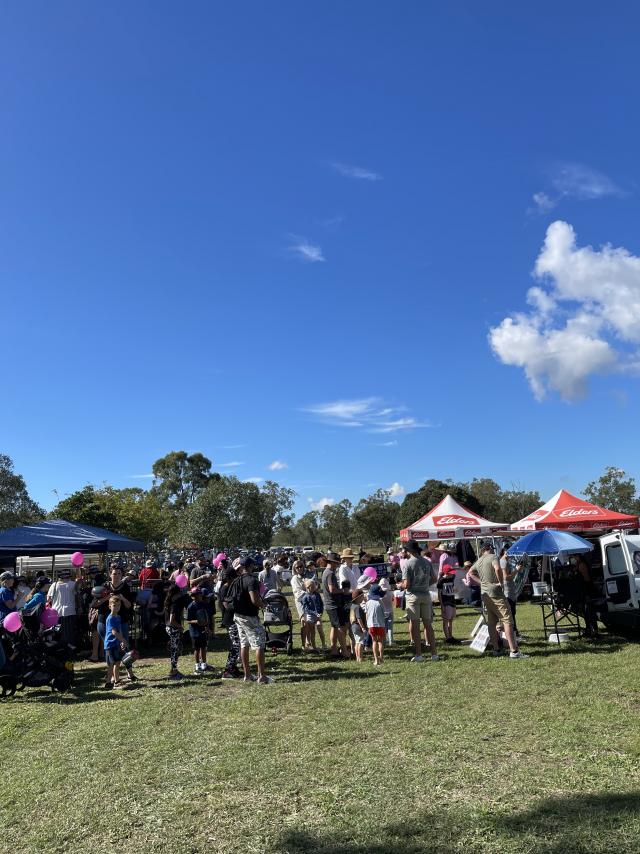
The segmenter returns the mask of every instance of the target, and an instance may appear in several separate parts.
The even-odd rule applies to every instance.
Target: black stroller
[[[17,632],[12,634],[0,629],[0,641],[3,645],[6,659],[5,665],[0,672],[0,698],[11,696],[27,687],[39,687],[50,686],[53,692],[64,692],[70,689],[74,681],[73,651],[62,638],[59,626],[44,630],[41,629],[39,618],[42,607],[33,612],[23,611],[23,627]]]
[[[266,633],[266,646],[274,652],[284,649],[289,656],[293,651],[293,628],[292,615],[286,595],[270,589],[263,598],[265,603],[264,612],[264,626]],[[287,626],[287,631],[272,631],[273,626]]]

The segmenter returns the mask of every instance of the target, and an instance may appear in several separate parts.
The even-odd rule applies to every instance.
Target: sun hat
[[[382,578],[378,583],[378,585],[383,592],[385,593],[389,591],[390,589],[390,584],[387,578]]]
[[[351,548],[344,548],[340,556],[342,558],[351,558],[355,560],[356,556]]]
[[[384,593],[381,589],[379,584],[375,584],[369,589],[368,594],[369,598],[376,599],[380,599],[384,597]]]
[[[328,551],[326,556],[326,560],[331,563],[340,564],[341,560],[340,556],[336,552]]]
[[[7,570],[7,571],[2,572],[0,575],[0,581],[4,581],[9,579],[14,578],[14,576],[13,572]]]
[[[356,585],[358,590],[364,590],[369,587],[373,583],[373,579],[369,576],[363,573],[359,578]]]
[[[70,577],[71,573],[72,572],[68,569],[60,569],[58,573],[58,577],[61,578],[66,578]]]

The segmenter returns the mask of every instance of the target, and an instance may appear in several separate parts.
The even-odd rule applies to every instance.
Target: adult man
[[[59,613],[61,630],[63,640],[73,648],[76,644],[76,616],[77,612],[76,591],[76,581],[71,579],[71,573],[69,569],[61,569],[58,574],[58,580],[53,583],[49,589],[47,596],[47,603]]]
[[[329,551],[326,556],[327,565],[322,574],[321,587],[324,606],[331,625],[330,636],[332,657],[349,659],[350,655],[346,645],[346,632],[349,619],[349,609],[346,605],[346,599],[351,597],[348,592],[341,589],[335,569],[340,565],[340,558],[337,553]],[[337,650],[340,645],[340,652]]]
[[[504,575],[492,544],[487,541],[482,548],[481,555],[469,570],[469,575],[479,581],[482,601],[486,611],[488,627],[494,656],[500,654],[497,624],[502,623],[505,635],[510,651],[510,658],[515,659],[530,657],[519,651],[515,637],[513,615],[503,589]]]
[[[263,602],[260,596],[258,578],[252,573],[257,566],[251,558],[245,557],[237,561],[240,576],[233,583],[232,593],[234,601],[234,621],[238,629],[240,644],[240,654],[244,675],[244,682],[256,681],[250,672],[249,655],[249,647],[255,651],[257,668],[257,681],[261,684],[271,684],[274,680],[265,673],[265,656],[266,634],[258,616],[259,608],[263,607]]]
[[[156,567],[155,561],[149,558],[145,563],[145,567],[141,570],[139,578],[141,590],[152,588],[155,581],[160,579],[160,575]]]
[[[437,579],[436,575],[431,562],[421,555],[420,545],[414,540],[409,540],[404,547],[404,553],[405,561],[403,566],[401,586],[406,592],[406,610],[409,621],[410,637],[414,647],[415,655],[411,658],[411,662],[422,662],[420,625],[422,621],[431,652],[431,661],[438,661],[435,635],[432,624],[433,616],[433,608],[429,588]]]
[[[351,548],[345,548],[340,556],[342,562],[338,570],[337,577],[341,586],[344,581],[348,582],[352,593],[356,590],[359,573],[353,567],[355,556]]]

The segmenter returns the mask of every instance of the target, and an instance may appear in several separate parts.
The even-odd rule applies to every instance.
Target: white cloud
[[[532,308],[529,313],[515,313],[490,330],[489,339],[493,350],[504,363],[523,367],[536,398],[542,399],[548,390],[555,390],[566,400],[575,400],[585,394],[588,378],[592,375],[617,369],[632,370],[637,359],[640,342],[640,258],[623,249],[605,245],[600,250],[589,246],[577,247],[575,231],[567,222],[557,221],[549,225],[544,245],[536,261],[534,274],[540,284],[528,291],[527,299]]]
[[[332,168],[344,177],[370,181],[377,181],[382,180],[382,175],[379,174],[368,169],[339,162],[332,162],[331,164]]]
[[[547,190],[534,193],[533,200],[536,212],[543,214],[548,213],[564,199],[572,199],[583,201],[599,199],[608,196],[622,196],[626,194],[611,179],[596,170],[575,162],[566,162],[555,166],[552,172]]]
[[[392,441],[388,441],[379,443],[374,443],[375,446],[380,447],[393,447],[398,445],[398,441],[396,440],[390,440]]]
[[[399,498],[405,496],[405,489],[402,485],[397,482],[395,482],[386,490],[391,498]]]
[[[279,460],[275,460],[267,467],[271,471],[279,471],[288,468],[288,464],[284,462]]]
[[[369,398],[345,399],[324,403],[320,403],[305,407],[303,411],[310,413],[324,423],[334,426],[353,428],[366,428],[369,432],[386,433],[432,426],[428,423],[419,421],[416,417],[401,414],[407,411],[405,406],[388,406],[378,397]]]
[[[247,483],[251,483],[258,484],[263,482],[265,478],[259,477],[248,477],[250,478],[246,478],[241,482]]]
[[[315,263],[318,262],[323,262],[326,260],[320,246],[309,242],[306,238],[301,237],[291,236],[294,242],[288,247],[288,251],[296,257],[307,262]]]
[[[223,449],[229,450],[245,448],[247,446],[244,444],[235,444],[233,445],[229,445],[217,446]]]
[[[153,473],[149,473],[151,474],[146,474],[128,476],[132,479],[153,479],[154,477]]]
[[[335,503],[335,499],[327,497],[324,497],[315,502],[314,499],[309,497],[307,500],[309,504],[311,510],[321,511],[327,506],[333,506]]]
[[[222,464],[220,464],[216,467],[221,468],[233,468],[245,465],[245,463],[240,461],[233,461]]]

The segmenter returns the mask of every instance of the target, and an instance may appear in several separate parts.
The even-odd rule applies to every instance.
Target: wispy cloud
[[[130,479],[153,479],[154,477],[153,473],[151,473],[147,474],[133,475],[129,476]]]
[[[321,511],[327,506],[333,506],[335,503],[335,499],[328,497],[324,497],[316,501],[312,498],[308,497],[307,500],[309,504],[311,510]]]
[[[331,163],[331,167],[342,176],[358,180],[375,181],[382,180],[382,175],[371,170],[357,166],[335,161]]]
[[[250,478],[246,478],[241,482],[247,483],[251,483],[258,484],[264,482],[264,478],[260,477],[248,477]]]
[[[398,441],[396,440],[392,440],[388,441],[379,443],[371,443],[375,446],[380,447],[393,447],[398,445]]]
[[[399,482],[394,482],[391,486],[387,488],[386,492],[388,493],[391,498],[402,498],[405,494],[405,488]]]
[[[421,421],[413,416],[405,414],[408,409],[404,406],[389,405],[376,396],[367,398],[349,399],[311,405],[303,408],[304,411],[314,416],[323,423],[341,427],[354,428],[362,428],[375,433],[389,433],[404,430],[429,427],[430,423]]]
[[[280,460],[274,460],[267,468],[271,471],[279,471],[288,468],[288,464]]]
[[[624,196],[625,192],[611,180],[608,176],[582,164],[573,162],[567,162],[558,164],[552,168],[548,184],[544,191],[536,192],[533,196],[534,212],[544,214],[549,212],[566,199],[573,199],[581,201],[594,200],[609,196]]]
[[[241,449],[246,447],[246,445],[244,444],[231,444],[233,445],[228,445],[216,446],[221,449],[228,450]]]
[[[239,467],[243,465],[245,465],[245,463],[241,461],[233,461],[222,464],[220,464],[216,467],[221,468],[232,468]]]
[[[338,228],[345,220],[345,214],[336,214],[336,215],[320,221],[320,225],[325,228],[331,229],[332,228]]]
[[[292,244],[288,248],[288,252],[299,259],[310,263],[325,262],[326,260],[320,246],[312,243],[302,236],[291,235]]]

